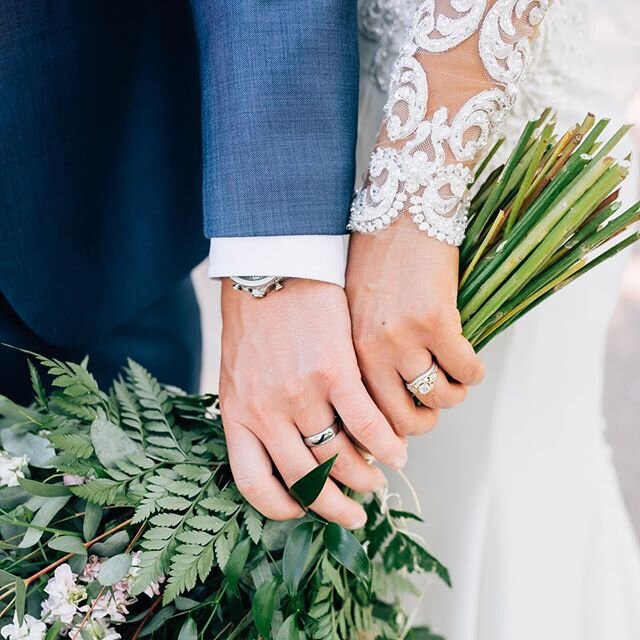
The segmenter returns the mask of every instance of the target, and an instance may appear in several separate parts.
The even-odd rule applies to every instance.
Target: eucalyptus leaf
[[[123,551],[128,546],[130,539],[128,533],[125,531],[120,531],[115,533],[104,541],[96,543],[90,547],[89,552],[102,557],[111,557]]]
[[[103,511],[101,506],[87,501],[85,509],[85,514],[83,522],[83,537],[88,543],[95,535],[102,519]]]
[[[4,570],[0,569],[0,587],[3,587],[7,585],[15,582],[18,578],[18,577]]]
[[[233,550],[224,568],[224,572],[227,577],[228,584],[232,592],[237,593],[237,586],[249,555],[251,544],[250,538],[244,538]]]
[[[336,561],[356,576],[362,580],[369,581],[371,572],[369,559],[363,547],[353,534],[342,527],[335,523],[329,523],[325,526],[324,535],[324,541],[328,551]]]
[[[83,554],[87,554],[87,550],[79,537],[68,535],[70,536],[57,536],[50,539],[47,545],[52,549],[66,553]]]
[[[0,510],[9,511],[28,500],[30,496],[21,486],[14,486],[12,487],[2,487],[0,490]]]
[[[112,586],[123,580],[130,570],[132,560],[132,556],[128,553],[116,555],[106,560],[100,569],[98,576],[98,581],[104,586]]]
[[[296,482],[289,488],[289,493],[304,506],[308,507],[317,499],[323,488],[338,454],[336,454],[317,466]]]
[[[22,625],[25,613],[26,595],[26,586],[25,582],[22,578],[18,578],[15,583],[15,614],[17,618],[18,625]]]
[[[32,495],[43,497],[52,497],[71,496],[72,494],[71,490],[66,486],[62,484],[52,484],[39,482],[26,478],[18,477],[18,482],[21,487]]]
[[[271,634],[271,627],[277,599],[278,583],[277,577],[272,579],[262,584],[255,593],[252,603],[252,613],[255,624],[259,631],[265,638],[269,638]]]
[[[81,574],[85,567],[88,559],[88,555],[86,554],[77,554],[72,556],[67,562],[71,569],[73,573],[77,575]],[[93,584],[98,584],[94,582]]]
[[[282,570],[284,583],[289,593],[293,595],[297,592],[299,585],[305,570],[311,544],[313,531],[313,522],[304,522],[294,529],[288,539],[284,549]]]
[[[23,434],[17,434],[11,429],[3,429],[0,433],[0,438],[2,443],[2,447],[13,456],[21,456],[26,455],[31,466],[39,468],[51,468],[51,465],[46,463],[56,454],[48,440],[40,436],[28,432]]]
[[[124,460],[133,455],[143,455],[143,449],[136,443],[120,428],[107,420],[100,418],[96,418],[92,424],[90,429],[91,439],[96,455],[102,464],[108,468],[113,467],[117,461]]]
[[[198,632],[196,622],[190,615],[185,621],[182,626],[178,635],[178,640],[197,640],[198,636]]]
[[[55,497],[47,499],[38,510],[30,523],[36,526],[36,527],[31,527],[27,530],[22,540],[18,546],[23,549],[32,547],[39,542],[43,535],[43,531],[37,527],[43,527],[47,527],[59,511],[66,505],[69,500],[70,496],[63,497]]]

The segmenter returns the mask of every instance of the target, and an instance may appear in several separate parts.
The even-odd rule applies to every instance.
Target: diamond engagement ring
[[[433,363],[429,369],[415,378],[414,380],[405,384],[410,393],[411,393],[415,396],[423,396],[429,394],[435,385],[437,379],[438,365],[434,358]]]
[[[303,437],[303,440],[307,447],[311,448],[323,445],[332,440],[337,436],[341,429],[338,418],[336,418],[333,423],[323,430],[317,433],[307,437]]]

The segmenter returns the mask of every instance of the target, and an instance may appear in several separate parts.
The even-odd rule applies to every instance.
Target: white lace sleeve
[[[401,214],[407,212],[420,229],[429,235],[454,245],[462,244],[467,221],[468,187],[473,177],[472,166],[509,111],[530,58],[530,42],[548,7],[550,0],[421,0],[392,73],[384,120],[370,161],[368,178],[352,203],[350,229],[368,234],[387,227]]]

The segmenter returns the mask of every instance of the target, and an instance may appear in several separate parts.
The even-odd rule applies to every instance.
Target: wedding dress
[[[426,522],[422,531],[431,549],[452,570],[453,590],[431,580],[416,612],[415,623],[426,623],[448,640],[632,640],[640,639],[640,555],[620,493],[605,436],[601,409],[606,328],[616,302],[624,255],[559,292],[491,344],[481,355],[487,367],[487,379],[472,392],[463,406],[445,413],[436,432],[411,440],[407,474],[418,493]],[[640,16],[636,0],[555,0],[533,46],[533,64],[519,88],[515,106],[503,126],[509,149],[526,121],[550,105],[557,110],[560,130],[582,120],[587,110],[613,119],[611,127],[623,120],[627,92],[637,86],[640,52],[633,31]],[[433,4],[411,0],[361,0],[361,90],[358,152],[359,174],[365,176],[381,121],[392,67],[418,6]],[[370,232],[393,221],[393,204],[386,203],[383,178],[369,178],[356,204],[355,227]],[[460,226],[450,225],[438,230],[438,207],[433,205],[431,225],[418,218],[427,232],[457,244]],[[627,205],[637,198],[638,173],[632,174],[622,195]],[[460,14],[484,2],[450,0]],[[453,211],[453,219],[465,216],[463,207]],[[396,183],[390,191],[402,192]]]

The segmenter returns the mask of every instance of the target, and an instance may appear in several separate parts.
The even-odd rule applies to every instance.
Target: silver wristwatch
[[[283,283],[284,277],[280,276],[258,276],[251,275],[247,276],[230,276],[234,289],[240,291],[244,291],[256,298],[261,298],[267,295],[272,290],[276,291],[283,288]]]

